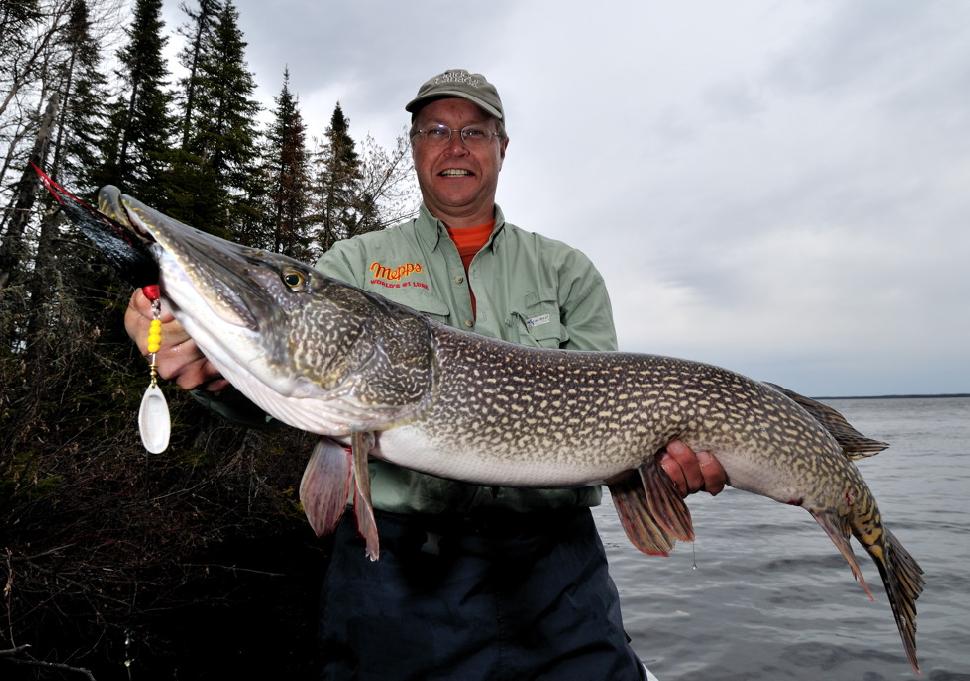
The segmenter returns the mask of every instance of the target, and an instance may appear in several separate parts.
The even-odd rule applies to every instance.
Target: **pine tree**
[[[68,3],[49,0],[14,0],[0,2],[0,156],[0,201],[5,205],[0,211],[0,235],[10,230],[9,222],[16,214],[10,206],[21,198],[14,195],[20,192],[21,184],[15,180],[11,181],[10,175],[19,175],[25,164],[46,106],[54,90],[52,81],[59,61],[58,43],[68,20]]]
[[[100,147],[106,134],[106,103],[108,98],[106,79],[101,70],[102,57],[98,41],[92,36],[88,1],[76,0],[72,3],[70,23],[65,35],[65,42],[69,55],[62,80],[62,106],[49,173],[59,181],[83,191],[96,189],[94,182],[95,169],[101,164]]]
[[[169,110],[171,95],[165,92],[167,69],[161,53],[168,38],[162,35],[163,23],[160,17],[162,0],[136,0],[132,25],[126,30],[129,41],[117,54],[123,68],[117,73],[125,84],[126,93],[113,104],[111,115],[111,134],[106,153],[106,163],[100,177],[100,184],[116,184],[150,204],[164,207],[166,197],[160,181],[169,158],[169,143],[172,137],[173,123]]]
[[[183,162],[194,165],[193,182],[181,186],[178,198],[183,210],[181,218],[225,235],[248,208],[246,201],[255,169],[257,156],[255,119],[260,107],[254,96],[255,86],[252,75],[246,68],[244,52],[246,44],[238,27],[238,14],[232,3],[227,3],[220,9],[211,35],[204,43],[197,66],[193,98],[197,116],[181,154]]]
[[[90,188],[90,174],[98,162],[97,149],[104,132],[105,79],[99,69],[101,58],[99,45],[91,35],[88,2],[84,0],[73,0],[70,21],[63,37],[66,56],[60,81],[60,114],[57,119],[47,171],[55,179],[80,191]],[[28,317],[26,332],[28,347],[26,369],[33,374],[31,382],[41,385],[47,364],[47,353],[56,339],[54,330],[58,306],[70,304],[84,288],[92,285],[87,275],[88,263],[78,259],[74,249],[57,249],[57,241],[62,235],[58,213],[53,210],[53,200],[41,191],[43,203],[48,207],[41,220],[35,261],[30,278]],[[66,233],[83,243],[83,238],[69,225]],[[72,283],[68,290],[63,292],[60,282],[65,275]],[[103,277],[96,283],[103,284]]]
[[[26,257],[25,233],[40,185],[38,178],[29,166],[23,169],[10,207],[11,219],[7,223],[0,248],[0,294],[8,283],[18,272],[23,270]],[[43,166],[46,160],[55,119],[59,104],[59,98],[55,93],[49,100],[35,138],[28,160],[35,165]],[[4,336],[13,335],[8,329],[4,329]]]
[[[359,183],[361,179],[360,161],[356,151],[354,142],[349,133],[349,123],[337,101],[325,134],[326,145],[320,159],[320,169],[317,180],[319,229],[316,237],[323,251],[328,250],[336,241],[354,235],[359,216],[356,210],[359,197]]]
[[[281,93],[275,100],[276,104],[275,118],[270,127],[264,163],[269,181],[268,201],[271,213],[269,219],[272,249],[303,261],[309,260],[311,255],[307,225],[308,210],[310,203],[308,157],[306,149],[306,128],[299,110],[298,99],[289,90],[289,68],[284,70],[284,81]]]
[[[186,46],[179,54],[180,63],[189,72],[188,76],[180,81],[185,92],[182,99],[181,130],[181,147],[184,151],[188,147],[193,125],[200,117],[196,112],[196,91],[200,76],[200,64],[213,40],[213,33],[217,15],[221,10],[221,3],[217,0],[199,0],[199,9],[195,12],[184,2],[180,4],[180,9],[188,15],[190,22],[180,28],[180,32],[187,40]]]

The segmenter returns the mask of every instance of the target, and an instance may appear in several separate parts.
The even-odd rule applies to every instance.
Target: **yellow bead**
[[[147,337],[147,349],[149,353],[155,353],[160,349],[161,343],[161,328],[162,324],[159,319],[152,319],[150,322],[149,331]]]

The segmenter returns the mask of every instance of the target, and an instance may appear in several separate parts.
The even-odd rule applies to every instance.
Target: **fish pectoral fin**
[[[848,520],[841,517],[834,511],[816,511],[808,509],[818,523],[826,532],[849,565],[856,580],[862,587],[870,600],[874,600],[872,593],[864,579],[861,569],[857,561],[849,541],[850,531]]]
[[[639,471],[645,488],[648,511],[658,524],[674,537],[683,541],[694,541],[694,534],[690,512],[682,496],[673,482],[660,466],[656,458],[652,459],[640,467]]]
[[[675,542],[662,528],[657,525],[649,515],[643,483],[638,471],[630,471],[624,476],[608,484],[613,501],[622,525],[629,539],[640,551],[649,555],[667,556]]]
[[[353,472],[355,483],[353,506],[359,534],[365,539],[366,545],[365,553],[373,562],[379,558],[379,538],[371,500],[371,493],[369,477],[368,456],[375,445],[376,439],[373,432],[363,431],[353,431],[351,440],[352,444]]]
[[[673,484],[652,460],[640,468],[613,479],[608,484],[621,523],[629,539],[641,551],[649,555],[667,555],[674,545],[676,539],[691,541],[694,536],[689,511]]]
[[[350,456],[344,447],[329,439],[322,439],[315,447],[300,484],[299,495],[310,525],[318,537],[331,533],[345,510],[352,473]]]

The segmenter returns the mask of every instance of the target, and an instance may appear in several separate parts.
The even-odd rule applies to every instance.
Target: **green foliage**
[[[275,116],[268,133],[263,162],[265,175],[270,179],[268,195],[270,211],[272,250],[300,260],[309,260],[308,216],[310,200],[309,191],[308,154],[306,148],[306,129],[299,109],[298,100],[289,90],[289,72],[286,68],[281,93],[276,99]]]
[[[193,50],[182,53],[185,64],[189,66],[191,75],[183,81],[186,91],[183,118],[183,146],[174,156],[172,167],[166,179],[172,214],[182,220],[221,235],[231,235],[233,227],[251,211],[251,181],[257,161],[257,131],[254,124],[259,108],[254,96],[255,86],[252,75],[246,68],[244,54],[245,44],[238,26],[238,13],[230,2],[223,6],[204,1],[199,12],[191,15],[195,21]]]
[[[41,15],[38,0],[4,0],[0,5],[0,60],[5,60],[27,50],[30,33],[28,29],[40,21]]]
[[[319,227],[317,233],[317,239],[323,251],[328,250],[336,241],[354,234],[358,219],[357,190],[361,177],[360,161],[355,149],[355,144],[349,133],[349,124],[338,101],[335,106],[330,123],[325,132],[325,147],[318,162],[320,167],[318,178]]]
[[[199,10],[194,10],[185,3],[180,4],[180,8],[190,19],[189,23],[180,27],[179,32],[186,40],[186,46],[179,54],[179,61],[188,72],[188,76],[180,81],[182,92],[180,97],[182,149],[186,150],[189,146],[193,125],[202,120],[195,107],[196,92],[199,80],[199,64],[208,50],[212,42],[213,26],[222,4],[216,0],[199,0]]]
[[[28,188],[16,195],[0,183],[4,205],[0,237],[16,236],[21,244],[8,286],[0,282],[0,559],[0,584],[6,586],[0,619],[0,679],[43,669],[32,663],[53,662],[92,669],[99,680],[137,678],[311,678],[315,670],[314,641],[317,582],[327,545],[313,538],[299,505],[297,484],[315,438],[289,429],[254,430],[227,423],[183,391],[164,385],[175,423],[171,446],[163,456],[145,455],[133,422],[148,379],[146,366],[122,327],[131,286],[117,279],[94,247],[57,213],[51,199]],[[370,139],[357,148],[339,104],[330,120],[325,153],[311,181],[304,120],[287,72],[267,130],[261,135],[253,78],[245,65],[245,44],[233,3],[204,0],[188,14],[189,47],[182,57],[190,76],[180,82],[178,99],[169,91],[160,0],[137,0],[124,36],[110,35],[102,18],[115,0],[13,0],[0,3],[0,89],[20,88],[9,112],[0,111],[0,140],[8,159],[22,159],[34,148],[40,121],[52,91],[60,96],[42,161],[55,178],[92,203],[98,186],[111,183],[183,221],[247,244],[310,260],[325,246],[320,217],[327,212],[332,235],[352,235],[406,216],[388,209],[407,172],[407,142],[387,153]],[[116,82],[106,83],[101,45],[120,45]],[[9,228],[17,200],[27,197],[32,207],[18,232]],[[11,166],[10,177],[23,173],[23,163]],[[31,651],[7,654],[27,642]],[[32,32],[44,29],[43,40],[31,40]]]
[[[61,109],[58,130],[52,159],[48,171],[63,182],[70,182],[73,186],[89,188],[96,185],[94,174],[103,161],[100,155],[100,148],[106,134],[106,103],[108,98],[106,79],[101,70],[102,57],[99,46],[91,33],[88,3],[83,0],[75,0],[71,6],[70,19],[65,36],[65,45],[69,52],[63,67]]]
[[[125,85],[122,94],[110,107],[110,130],[104,144],[106,161],[98,180],[98,184],[115,184],[152,205],[164,205],[166,198],[160,181],[166,171],[174,121],[170,111],[172,97],[166,90],[168,71],[162,52],[168,38],[162,34],[163,23],[161,17],[162,0],[136,0],[132,25],[126,31],[129,42],[116,53],[122,69],[117,74]]]

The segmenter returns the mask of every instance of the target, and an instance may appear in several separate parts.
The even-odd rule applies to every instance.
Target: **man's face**
[[[468,125],[477,125],[493,132],[497,131],[497,122],[472,102],[458,98],[446,98],[432,101],[420,110],[415,121],[415,129],[424,129],[439,124],[446,125],[454,131],[448,144],[436,146],[420,136],[414,137],[412,153],[419,183],[425,203],[433,214],[450,226],[467,226],[489,221],[492,216],[498,177],[508,143],[507,139],[491,138],[486,145],[468,147],[461,139],[458,131]]]

